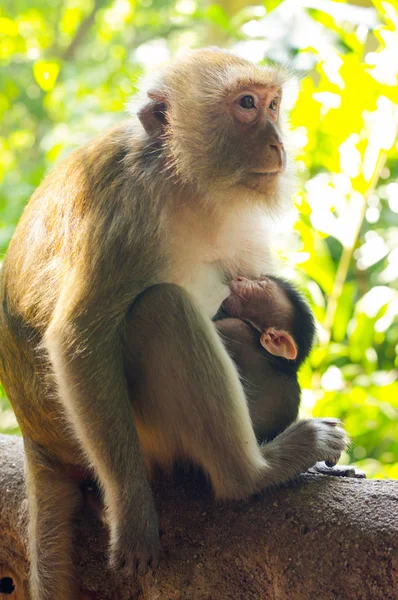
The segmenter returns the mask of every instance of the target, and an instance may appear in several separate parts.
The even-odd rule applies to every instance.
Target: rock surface
[[[107,532],[86,507],[77,518],[75,531],[76,575],[80,582],[79,600],[344,600],[396,600],[398,596],[398,481],[386,481],[338,478],[306,474],[290,484],[245,502],[216,505],[203,479],[187,475],[174,481],[164,478],[156,482],[154,494],[161,518],[163,555],[159,569],[137,582],[122,581],[106,567]],[[20,438],[0,435],[0,600],[25,600],[29,598],[27,584],[26,500],[23,479],[23,446]]]

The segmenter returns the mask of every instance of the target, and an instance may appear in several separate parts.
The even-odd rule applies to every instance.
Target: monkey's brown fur
[[[142,573],[157,560],[159,550],[158,521],[146,472],[153,461],[168,465],[177,455],[184,455],[203,466],[208,473],[218,497],[240,498],[290,477],[323,459],[337,459],[345,444],[345,433],[331,421],[315,420],[295,423],[268,445],[258,447],[238,374],[209,319],[228,294],[227,281],[240,274],[257,277],[269,269],[268,244],[263,224],[270,210],[281,204],[285,159],[279,122],[280,75],[271,69],[259,68],[222,51],[198,51],[170,66],[155,83],[138,112],[141,124],[133,118],[73,153],[45,180],[30,200],[11,242],[1,275],[0,375],[24,434],[30,514],[31,586],[33,600],[72,600],[76,597],[71,570],[71,518],[79,498],[78,484],[68,476],[68,463],[92,468],[103,490],[110,530],[110,563],[129,574]],[[131,404],[124,374],[124,338],[126,317],[136,297],[149,286],[155,286],[145,295],[157,305],[156,326],[158,340],[147,385],[140,388],[143,377],[139,370],[140,324],[155,317],[143,307],[136,317],[137,386]],[[257,104],[250,115],[242,105],[242,97],[250,94]],[[162,355],[167,352],[175,372],[162,373]]]

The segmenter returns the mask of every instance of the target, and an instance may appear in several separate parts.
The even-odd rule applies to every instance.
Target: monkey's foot
[[[143,576],[150,570],[157,568],[159,562],[160,546],[158,519],[156,513],[151,515],[143,515],[141,522],[135,523],[135,527],[129,523],[122,528],[111,530],[110,559],[110,565],[112,569],[120,571],[127,577]]]
[[[149,570],[153,570],[158,567],[159,561],[160,547],[155,546],[149,550],[145,549],[141,550],[134,548],[123,548],[119,550],[112,549],[111,553],[110,564],[112,569],[122,572],[124,576],[129,577],[144,576]]]
[[[362,479],[362,478],[366,478],[366,474],[364,472],[354,468],[353,466],[345,465],[341,465],[329,466],[324,462],[317,462],[314,466],[309,469],[308,468],[308,472],[314,474],[321,474],[330,476],[341,477],[346,477]]]

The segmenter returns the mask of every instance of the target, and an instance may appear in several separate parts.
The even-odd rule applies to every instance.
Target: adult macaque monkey
[[[69,477],[68,464],[88,465],[94,472],[103,491],[110,531],[110,562],[116,568],[140,575],[157,562],[160,547],[157,516],[146,471],[153,461],[164,465],[183,455],[202,466],[209,475],[217,498],[245,498],[269,485],[284,481],[323,459],[337,460],[346,443],[345,433],[334,421],[318,419],[296,422],[268,444],[260,447],[254,434],[242,385],[235,367],[210,320],[229,293],[228,282],[240,274],[258,278],[269,266],[263,223],[268,213],[280,204],[286,159],[279,124],[282,77],[275,69],[257,67],[224,51],[200,50],[169,66],[151,86],[137,115],[69,156],[41,185],[28,204],[9,248],[1,276],[1,378],[13,405],[24,436],[30,516],[31,585],[33,600],[71,600],[76,598],[71,569],[71,518],[80,497],[77,482]],[[156,380],[157,365],[153,369],[153,393],[141,398],[138,384],[133,397],[135,424],[124,372],[124,340],[126,318],[136,297],[147,288],[164,283],[158,293],[159,361],[162,349],[175,367],[170,376],[173,394]],[[140,321],[135,328],[139,339]]]

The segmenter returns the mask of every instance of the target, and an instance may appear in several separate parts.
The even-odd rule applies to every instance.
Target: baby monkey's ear
[[[288,360],[295,360],[297,356],[297,347],[291,334],[284,330],[279,330],[272,328],[267,328],[260,338],[261,345],[272,355],[282,357]]]
[[[148,135],[156,135],[161,133],[167,121],[167,105],[165,95],[158,91],[152,90],[147,93],[149,99],[147,103],[142,106],[138,111],[138,117]]]

